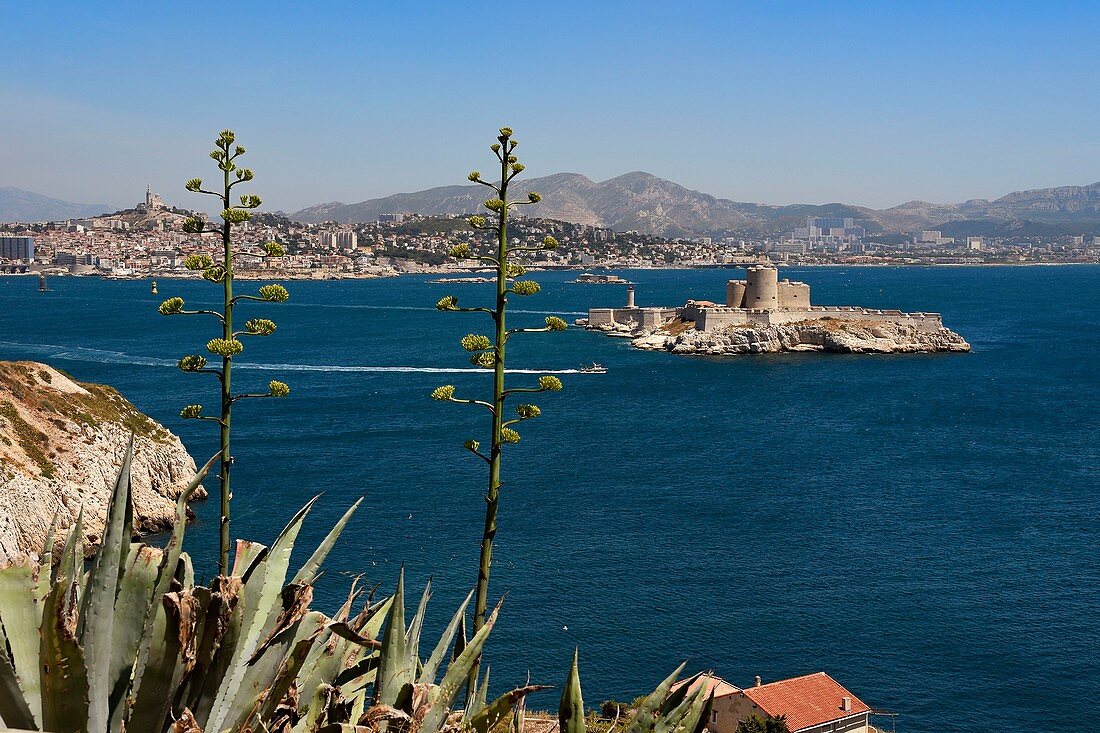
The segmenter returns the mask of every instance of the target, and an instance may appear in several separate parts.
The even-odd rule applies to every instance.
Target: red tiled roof
[[[824,723],[871,711],[868,706],[823,671],[813,674],[779,681],[743,690],[743,694],[770,716],[785,715],[788,727],[792,733]],[[842,710],[843,697],[851,697],[851,711]]]
[[[713,675],[703,674],[695,678],[687,692],[695,691],[702,684],[706,684],[708,692],[710,692],[716,697],[720,697],[738,693],[740,689],[721,678]],[[671,691],[679,690],[688,680],[680,680],[671,687]]]

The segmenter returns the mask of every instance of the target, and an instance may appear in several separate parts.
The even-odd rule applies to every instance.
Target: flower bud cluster
[[[246,321],[244,325],[247,333],[251,335],[265,336],[270,335],[276,330],[276,325],[273,321],[266,319],[259,318]]]
[[[237,171],[236,175],[238,180],[243,181],[251,181],[254,177],[254,172],[250,169],[246,168]]]
[[[471,357],[470,361],[473,365],[488,369],[494,368],[497,362],[497,358],[495,352],[486,351],[476,354]]]
[[[521,280],[513,282],[512,290],[516,295],[525,296],[534,295],[540,291],[540,286],[536,281],[530,280]]]
[[[435,307],[439,310],[444,311],[452,311],[457,309],[458,305],[458,300],[454,295],[443,296],[437,303]]]
[[[501,443],[514,444],[520,442],[520,434],[511,428],[502,428],[500,433]]]
[[[450,400],[453,396],[456,388],[452,385],[443,385],[433,390],[430,397],[435,400],[444,401]]]
[[[257,208],[263,203],[260,197],[256,195],[241,195],[240,199],[241,201],[241,205],[248,208]]]
[[[508,127],[502,127],[499,131],[500,138],[509,138],[513,133],[512,128]],[[502,139],[501,142],[505,142]]]
[[[197,178],[188,180],[185,184],[185,189],[190,192],[197,192],[201,189],[202,183],[202,179]]]
[[[468,334],[461,339],[461,345],[464,350],[471,352],[485,350],[492,347],[492,343],[487,336],[474,334]]]
[[[548,330],[552,332],[558,332],[567,330],[568,324],[564,320],[559,317],[553,316],[549,316],[545,318],[545,323]]]
[[[538,203],[542,201],[542,197],[539,193],[533,192],[528,192],[528,201],[532,203]]]
[[[478,228],[486,226],[487,221],[486,221],[485,217],[478,215],[474,215],[469,218],[469,222],[472,227]]]
[[[288,385],[278,380],[270,380],[268,387],[270,396],[280,398],[287,396],[290,392],[290,389]]]
[[[520,419],[530,419],[539,417],[541,414],[541,410],[538,406],[530,404],[520,404],[516,406],[516,413]]]
[[[563,385],[561,381],[558,377],[550,375],[545,375],[540,377],[538,381],[540,389],[547,391],[559,391],[563,389]]]
[[[201,417],[202,406],[198,404],[192,404],[184,407],[180,412],[180,417],[186,419],[193,419]]]
[[[485,207],[490,210],[498,213],[504,210],[506,204],[501,199],[497,198],[489,199],[484,202]]]
[[[162,315],[170,315],[179,314],[182,310],[184,306],[184,300],[179,297],[173,297],[162,302],[158,308],[158,312]]]
[[[203,278],[211,282],[217,283],[223,281],[226,275],[226,270],[223,265],[217,264],[219,265],[212,265],[203,271]]]
[[[251,216],[250,212],[231,208],[222,211],[221,218],[225,221],[231,224],[239,224],[250,220]]]
[[[463,444],[464,448],[472,452],[476,452],[479,448],[479,442],[474,439],[467,439]]]
[[[548,250],[552,250],[556,249],[559,245],[558,241],[554,237],[547,235],[543,240],[543,249]]]
[[[266,301],[279,303],[286,302],[289,298],[289,293],[286,288],[278,284],[271,284],[260,287],[258,291],[261,298]]]
[[[476,182],[481,179],[481,175],[479,171],[472,171],[468,176],[468,180],[472,182]]]
[[[203,232],[206,224],[205,220],[199,217],[189,217],[184,222],[182,226],[182,232],[189,233],[195,234]]]
[[[194,372],[205,367],[208,364],[206,358],[200,355],[189,355],[180,359],[177,365],[180,370],[186,372]]]
[[[192,271],[201,270],[205,270],[213,266],[213,260],[209,255],[203,254],[190,254],[185,257],[183,261],[185,268]]]
[[[230,358],[243,352],[243,345],[239,340],[231,339],[216,338],[210,340],[206,346],[208,351],[226,358]]]
[[[527,271],[523,265],[508,263],[505,267],[505,274],[507,278],[514,278],[523,276]]]
[[[513,174],[518,174],[523,171],[526,167],[521,163],[515,162],[511,164],[511,167]],[[513,158],[516,156],[511,156],[509,157]]]
[[[281,257],[285,256],[286,252],[283,246],[277,242],[271,241],[263,244],[262,248],[267,257]]]
[[[450,256],[457,258],[467,258],[471,256],[471,249],[469,243],[462,243],[451,248],[449,252]]]

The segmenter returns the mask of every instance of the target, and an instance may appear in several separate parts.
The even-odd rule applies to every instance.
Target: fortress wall
[[[787,280],[778,283],[778,299],[780,308],[810,309],[810,288],[808,284],[800,282],[794,282]]]
[[[779,307],[778,290],[778,270],[772,267],[756,266],[748,269],[748,279],[743,306],[752,309],[773,309]]]
[[[645,308],[633,307],[635,308],[595,308],[588,311],[589,326],[598,326],[614,323],[639,325],[647,329],[654,329],[669,319],[680,315],[681,309],[653,307]]]
[[[935,331],[942,328],[942,316],[937,313],[905,313],[895,310],[887,311],[854,307],[832,306],[815,306],[804,310],[793,309],[782,311],[774,311],[767,314],[769,324],[779,324],[818,319],[828,317],[836,319],[857,320],[875,323],[904,323],[925,331]]]
[[[727,282],[726,291],[726,305],[729,307],[738,308],[743,307],[744,298],[748,283],[744,280],[731,280]]]

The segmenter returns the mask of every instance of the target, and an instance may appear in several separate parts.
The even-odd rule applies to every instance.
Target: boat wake
[[[31,344],[0,341],[0,346],[55,359],[62,359],[109,364],[177,368],[176,360],[132,355],[121,352],[74,346],[65,346],[46,344]],[[486,369],[472,367],[462,368],[402,366],[347,365],[323,365],[276,363],[257,363],[241,362],[234,364],[235,369],[270,371],[373,373],[431,373],[440,374],[487,373]],[[548,370],[525,369],[506,369],[507,374],[577,374],[582,372],[578,369]]]

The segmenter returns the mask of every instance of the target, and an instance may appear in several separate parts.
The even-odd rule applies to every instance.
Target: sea
[[[531,386],[543,372],[560,374],[565,390],[536,396],[543,416],[519,426],[522,441],[507,448],[491,596],[505,601],[486,653],[494,693],[531,680],[560,686],[577,646],[586,703],[635,698],[686,660],[688,671],[710,670],[740,687],[825,670],[874,709],[897,714],[875,718],[883,729],[922,733],[958,730],[1088,730],[1100,680],[1100,266],[787,269],[781,275],[808,282],[815,303],[936,312],[974,346],[969,354],[849,355],[804,353],[716,358],[649,352],[590,331],[516,335],[509,346],[510,386]],[[461,397],[486,397],[489,375],[471,367],[458,339],[490,330],[487,316],[435,311],[438,298],[455,293],[463,305],[489,304],[492,285],[430,283],[427,275],[391,279],[287,283],[292,299],[285,304],[245,303],[240,317],[268,317],[280,324],[274,336],[249,340],[233,374],[239,389],[263,391],[270,378],[289,383],[290,397],[241,402],[235,413],[233,535],[270,542],[297,508],[320,493],[295,554],[302,561],[350,503],[366,498],[327,563],[315,603],[334,610],[356,576],[387,593],[403,567],[413,599],[431,577],[427,646],[475,582],[486,482],[484,465],[461,448],[467,437],[487,442],[487,414],[478,408],[432,401],[432,388],[452,383]],[[218,288],[202,281],[161,280],[155,296],[148,282],[53,277],[42,294],[35,277],[0,277],[0,358],[42,360],[86,381],[108,383],[179,435],[199,464],[218,449],[214,426],[177,416],[186,403],[216,404],[214,378],[180,373],[174,363],[218,334],[209,316],[161,317],[158,302],[178,294],[192,307],[218,303]],[[512,300],[511,326],[538,326],[549,313],[576,320],[590,308],[624,303],[623,286],[571,284],[574,273],[538,273],[542,293]],[[677,305],[690,298],[720,300],[735,270],[625,270],[641,305]],[[217,501],[198,503],[185,543],[202,578],[215,573]],[[556,708],[557,692],[532,699],[534,708]],[[607,366],[606,375],[575,372],[593,360]]]

